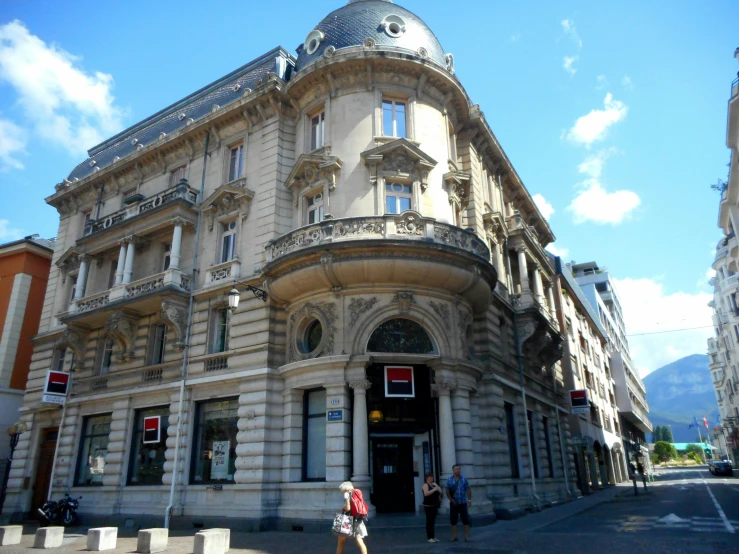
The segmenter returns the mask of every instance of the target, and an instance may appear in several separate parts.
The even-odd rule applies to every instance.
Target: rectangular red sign
[[[414,397],[414,375],[412,366],[385,366],[385,397]]]
[[[144,418],[143,444],[158,443],[161,441],[161,416],[149,416]]]
[[[68,373],[51,370],[47,371],[47,377],[44,392],[48,394],[54,394],[62,396],[66,396],[69,382],[70,374]]]
[[[586,390],[571,390],[570,393],[571,407],[588,407],[588,398]]]

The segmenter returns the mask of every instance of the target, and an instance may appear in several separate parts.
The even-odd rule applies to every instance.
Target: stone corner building
[[[84,494],[82,514],[163,516],[173,490],[173,517],[234,517],[270,526],[333,516],[340,482],[349,479],[366,491],[377,513],[419,511],[424,471],[445,479],[458,462],[476,490],[472,513],[500,515],[577,495],[561,369],[562,339],[553,301],[554,268],[543,247],[555,239],[484,118],[455,75],[453,57],[416,15],[388,1],[361,0],[339,7],[309,32],[296,58],[279,47],[93,149],[46,200],[61,214],[57,244],[22,415],[30,430],[22,436],[11,476],[6,513],[28,514],[51,482],[54,493]],[[64,411],[40,401],[44,377],[50,367],[73,372],[72,392]],[[228,310],[228,293],[236,286],[242,293],[239,308]],[[59,440],[53,476],[48,436]],[[266,291],[266,301],[256,297],[247,286]]]

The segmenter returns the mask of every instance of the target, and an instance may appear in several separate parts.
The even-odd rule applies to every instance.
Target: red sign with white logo
[[[414,397],[415,393],[414,388],[414,375],[412,366],[385,366],[385,397]]]
[[[587,390],[571,390],[570,392],[571,410],[573,414],[584,413],[588,413],[590,410],[587,392]]]
[[[161,416],[149,416],[144,418],[143,442],[144,444],[159,443],[161,440]]]
[[[62,396],[66,396],[69,383],[70,374],[68,373],[51,370],[47,371],[47,377],[44,392],[46,394],[52,394]]]

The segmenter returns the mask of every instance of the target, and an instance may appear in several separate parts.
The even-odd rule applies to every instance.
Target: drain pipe
[[[531,431],[529,427],[527,403],[526,399],[524,374],[523,369],[523,358],[520,340],[517,325],[517,317],[515,309],[513,311],[513,321],[514,335],[516,346],[516,354],[518,365],[522,400],[527,429],[526,437],[527,441],[527,447],[529,459],[531,463],[530,473],[531,477],[532,495],[536,500],[536,509],[540,510],[540,500],[536,490],[536,479],[534,473],[534,463],[531,439]],[[508,242],[506,238],[504,242],[506,253],[506,257],[509,257],[508,250]]]
[[[70,374],[67,386],[67,392],[62,409],[61,417],[59,426],[57,436],[49,479],[49,486],[46,500],[50,501],[52,495],[57,462],[58,451],[61,440],[63,434],[65,419],[67,405],[71,396],[73,376],[76,369],[76,357],[73,351],[72,353],[72,357],[69,374]]]
[[[179,460],[182,415],[189,357],[189,352],[194,300],[193,292],[191,290],[188,306],[188,312],[184,345],[179,396],[175,451],[172,473],[172,482],[170,488],[169,503],[165,510],[164,521],[164,528],[169,528],[174,501]],[[191,281],[193,290],[197,282],[198,272],[198,258],[201,227],[201,207],[204,191],[210,133],[206,134],[202,176],[199,196],[194,251],[192,277]]]

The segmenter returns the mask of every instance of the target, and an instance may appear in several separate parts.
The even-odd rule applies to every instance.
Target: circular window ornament
[[[418,52],[419,57],[423,58],[424,59],[428,58],[428,52],[426,48],[422,47],[420,47],[417,52]]]
[[[330,45],[325,48],[324,53],[324,57],[329,58],[333,57],[333,54],[334,56],[336,48],[332,45]]]
[[[363,47],[366,49],[374,49],[376,45],[376,43],[374,39],[370,37],[367,37],[363,42]]]
[[[320,347],[323,336],[323,327],[320,321],[316,317],[308,320],[301,326],[297,335],[297,346],[299,351],[303,354],[310,354],[314,352]]]
[[[406,30],[406,26],[404,20],[400,16],[392,14],[385,17],[381,24],[384,30],[388,35],[392,37],[397,38],[403,35]]]
[[[316,52],[320,44],[325,38],[325,34],[319,30],[315,29],[307,35],[304,44],[304,48],[307,54],[311,55]]]

